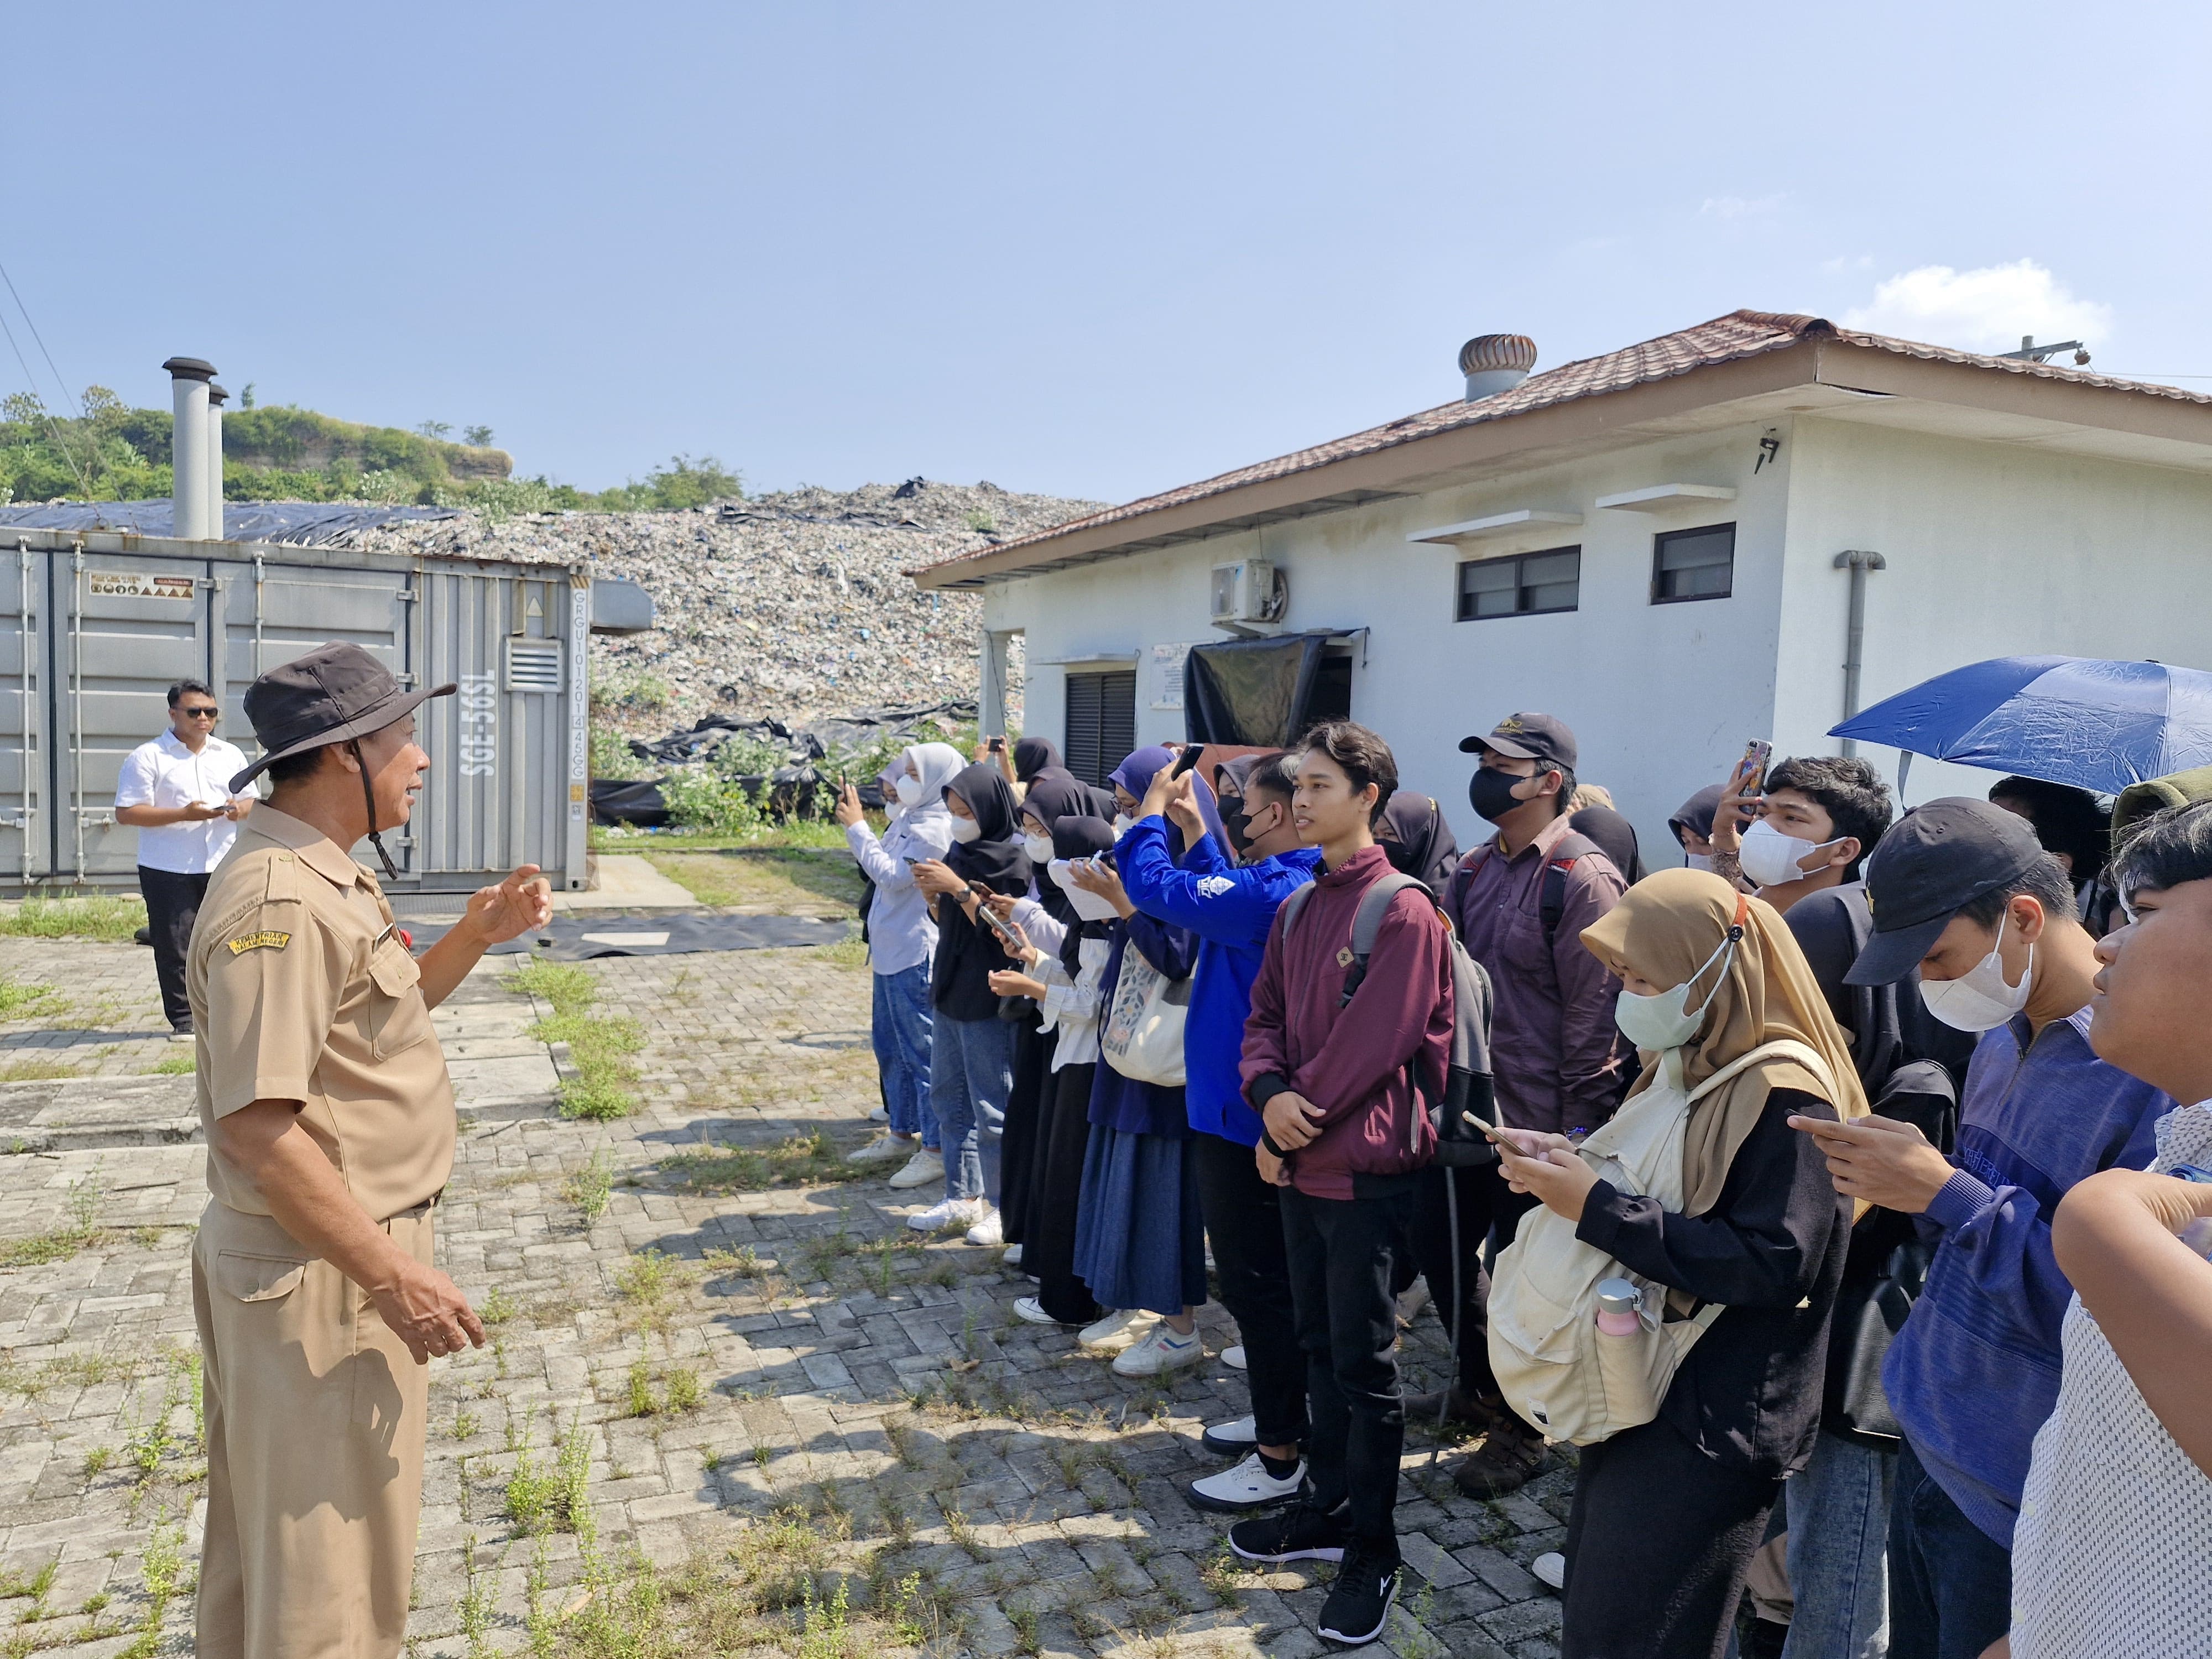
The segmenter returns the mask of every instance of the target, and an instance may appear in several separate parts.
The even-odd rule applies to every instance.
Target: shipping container
[[[405,685],[459,684],[459,694],[423,704],[418,729],[433,763],[409,826],[384,838],[402,872],[395,891],[469,890],[526,861],[541,866],[560,887],[587,883],[590,576],[586,566],[382,554],[267,544],[172,540],[117,532],[0,529],[0,891],[133,885],[137,835],[113,820],[113,793],[124,757],[167,727],[167,687],[181,678],[205,679],[222,706],[218,733],[257,758],[242,695],[257,675],[327,641],[352,641],[375,653]],[[354,854],[374,867],[366,842]]]

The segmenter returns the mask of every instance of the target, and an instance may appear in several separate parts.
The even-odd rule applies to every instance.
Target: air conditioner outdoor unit
[[[1286,611],[1287,592],[1285,580],[1269,561],[1255,558],[1212,567],[1211,621],[1220,625],[1280,622]]]

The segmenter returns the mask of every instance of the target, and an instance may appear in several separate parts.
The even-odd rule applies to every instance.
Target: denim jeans
[[[1891,1659],[1975,1659],[2010,1626],[2011,1555],[1970,1521],[1921,1465],[1908,1440],[1901,1445],[1894,1475],[1889,1543],[1889,1569],[1892,1611]]]
[[[930,1000],[930,965],[927,962],[901,972],[873,975],[872,1046],[882,1078],[890,1130],[900,1136],[921,1135],[923,1146],[935,1151],[939,1140],[936,1115],[931,1099],[932,1009]]]
[[[933,1022],[930,1087],[944,1154],[945,1198],[964,1200],[984,1197],[995,1207],[1000,1199],[1003,1127],[1012,1082],[1013,1025],[1000,1019],[960,1020],[939,1013]]]
[[[1796,1606],[1783,1659],[1884,1659],[1889,1650],[1889,1612],[1887,1553],[1896,1455],[1823,1431],[1818,1436],[1808,1466],[1784,1484],[1789,1525],[1786,1561]]]

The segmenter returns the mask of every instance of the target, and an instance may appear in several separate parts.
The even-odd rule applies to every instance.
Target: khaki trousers
[[[428,1376],[358,1287],[299,1244],[271,1218],[236,1212],[216,1200],[204,1212],[192,1255],[194,1304],[204,1364],[209,1501],[198,1601],[197,1652],[204,1659],[388,1659],[404,1644],[421,1499]],[[394,1241],[425,1264],[432,1261],[433,1226],[428,1210],[382,1224]]]

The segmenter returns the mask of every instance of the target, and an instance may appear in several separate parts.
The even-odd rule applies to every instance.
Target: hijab
[[[1024,785],[1032,784],[1040,772],[1050,769],[1064,769],[1060,755],[1051,741],[1040,737],[1025,737],[1017,740],[1012,748],[1016,780]]]
[[[1390,796],[1376,836],[1395,869],[1418,878],[1439,900],[1460,860],[1460,848],[1435,799],[1415,792],[1401,790]]]
[[[1644,878],[1638,837],[1632,824],[1621,813],[1608,806],[1589,806],[1571,815],[1568,827],[1595,845],[1614,866],[1626,884],[1632,885]]]
[[[984,884],[993,893],[1021,896],[1030,881],[1030,862],[1018,843],[1016,824],[1017,805],[1011,785],[995,763],[981,763],[966,766],[946,785],[945,793],[957,793],[975,818],[981,834],[973,842],[952,843],[945,860],[950,869],[964,881]]]
[[[1058,827],[1064,823],[1096,820],[1111,846],[1110,808],[1103,815],[1096,811],[1097,792],[1061,769],[1053,768],[1036,774],[1019,806],[1017,819],[1035,818],[1056,841]],[[1072,931],[1078,922],[1066,893],[1042,869],[1034,869],[1039,902],[1047,914]]]
[[[1668,820],[1669,828],[1674,831],[1679,845],[1686,830],[1704,838],[1710,838],[1715,817],[1726,790],[1726,785],[1717,784],[1700,790],[1691,797]]]
[[[1739,915],[1744,920],[1742,937],[1716,987],[1711,966],[1697,988],[1713,993],[1705,1018],[1693,1038],[1680,1049],[1683,1085],[1690,1090],[1766,1042],[1793,1038],[1817,1052],[1827,1064],[1833,1085],[1821,1084],[1799,1062],[1771,1058],[1748,1068],[1694,1103],[1684,1133],[1684,1213],[1701,1215],[1717,1202],[1736,1152],[1758,1122],[1771,1089],[1802,1089],[1829,1101],[1842,1119],[1856,1119],[1869,1109],[1846,1043],[1795,937],[1777,911],[1759,898],[1739,895],[1723,879],[1706,872],[1668,868],[1655,872],[1626,892],[1610,912],[1581,934],[1584,945],[1602,959],[1619,960],[1656,985],[1681,988],[1712,957]],[[1653,1085],[1665,1057],[1652,1054],[1629,1093],[1631,1099]]]
[[[903,775],[905,762],[912,762],[921,788],[918,805],[905,810],[910,818],[917,818],[927,813],[945,811],[942,799],[944,790],[967,764],[956,749],[945,743],[927,742],[909,746],[902,753],[900,764],[891,769],[896,775]],[[896,804],[896,789],[891,799]]]
[[[1062,817],[1052,826],[1054,859],[1072,860],[1110,854],[1115,838],[1109,823],[1091,814]],[[1059,957],[1071,981],[1080,978],[1079,944],[1083,939],[1108,939],[1114,925],[1111,921],[1091,921],[1077,918],[1069,906],[1069,924]],[[1048,887],[1066,904],[1066,896],[1048,873],[1040,884]]]
[[[1111,773],[1109,781],[1141,802],[1159,769],[1174,763],[1177,751],[1163,745],[1149,745],[1133,751]],[[1212,789],[1202,778],[1194,777],[1193,797],[1201,818],[1224,857],[1231,856],[1234,850],[1222,823]],[[1166,820],[1170,857],[1179,860],[1187,850],[1179,825],[1170,817]]]

